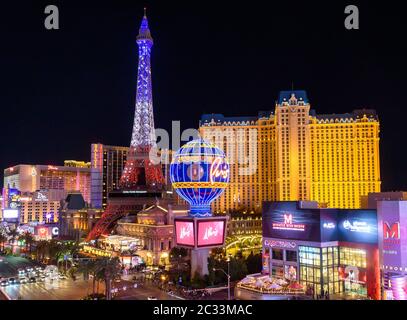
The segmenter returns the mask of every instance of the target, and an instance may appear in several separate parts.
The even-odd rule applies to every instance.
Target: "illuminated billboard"
[[[339,241],[351,242],[376,244],[378,241],[378,228],[377,215],[376,210],[344,210],[340,209],[342,210],[338,210],[338,231]]]
[[[8,219],[18,219],[19,217],[19,210],[17,209],[3,209],[3,219],[7,220]]]
[[[299,209],[296,202],[287,201],[285,202],[265,202],[263,205],[263,215],[262,219],[263,231],[263,236],[271,238],[288,239],[310,241],[320,241],[321,234],[320,225],[320,209]]]
[[[282,201],[280,202],[265,202],[263,206],[263,214],[262,218],[263,232],[263,237],[268,238],[321,242],[338,241],[375,244],[378,240],[377,215],[375,210],[346,209],[306,208],[301,208],[298,202],[292,201]]]
[[[379,228],[378,232],[379,236],[380,259],[383,270],[392,272],[403,273],[407,272],[407,201],[378,201],[377,205],[378,213],[378,222]]]
[[[197,237],[197,247],[223,246],[224,242],[225,234],[225,224],[226,220],[224,219],[215,220],[213,219],[211,220],[201,219],[197,221],[197,230],[198,228]]]
[[[182,246],[194,247],[195,245],[195,234],[194,221],[192,220],[175,220],[175,224],[176,240],[177,245]]]

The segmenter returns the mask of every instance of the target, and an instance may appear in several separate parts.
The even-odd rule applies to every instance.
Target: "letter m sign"
[[[398,222],[394,223],[390,226],[391,225],[387,222],[383,222],[383,235],[384,239],[390,239],[388,238],[396,239],[400,239],[400,223]]]
[[[292,224],[292,214],[284,214],[284,223],[287,224]]]

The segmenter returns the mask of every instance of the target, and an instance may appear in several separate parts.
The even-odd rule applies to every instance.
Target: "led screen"
[[[376,210],[338,210],[338,226],[339,240],[348,242],[369,243],[378,243],[378,226]]]
[[[3,212],[3,219],[18,219],[19,215],[19,210],[17,209],[4,209]]]
[[[223,245],[224,241],[225,224],[225,220],[203,220],[198,222],[198,247],[205,247],[212,246]]]
[[[195,245],[194,223],[193,221],[188,221],[176,220],[175,223],[176,235],[176,239],[177,245],[181,245],[194,247]]]
[[[311,241],[320,241],[321,232],[320,227],[320,218],[319,209],[297,209],[297,202],[265,202],[263,206],[263,236],[272,238]]]

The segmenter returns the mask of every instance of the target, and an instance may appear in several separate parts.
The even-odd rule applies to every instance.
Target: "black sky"
[[[403,8],[395,1],[377,2],[343,1],[247,1],[243,2],[215,1],[69,1],[21,1],[0,5],[0,104],[1,110],[0,169],[20,163],[61,164],[64,159],[90,160],[90,143],[97,142],[115,145],[129,145],[133,118],[137,64],[137,46],[135,41],[143,11],[143,6],[147,6],[151,32],[155,42],[152,55],[154,108],[156,127],[170,129],[172,120],[181,120],[182,128],[197,127],[201,113],[223,113],[227,115],[254,115],[260,110],[274,109],[274,103],[280,90],[290,89],[293,81],[295,88],[307,90],[312,107],[319,113],[345,113],[361,107],[377,109],[381,122],[381,166],[383,190],[407,190],[407,172],[405,164],[406,113],[406,23]],[[344,28],[344,9],[346,4],[357,4],[360,11],[360,30],[349,31]],[[44,28],[44,7],[49,4],[56,4],[60,11],[60,30],[50,31]]]

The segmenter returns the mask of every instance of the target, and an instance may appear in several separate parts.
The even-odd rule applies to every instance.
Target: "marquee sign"
[[[264,246],[273,248],[274,247],[284,248],[289,249],[293,249],[297,247],[297,244],[293,241],[289,241],[273,240],[265,239],[264,242]]]
[[[305,231],[305,224],[299,224],[293,223],[293,217],[291,213],[284,213],[283,216],[284,221],[282,222],[274,222],[272,223],[272,227],[273,229],[282,230],[301,231]]]

